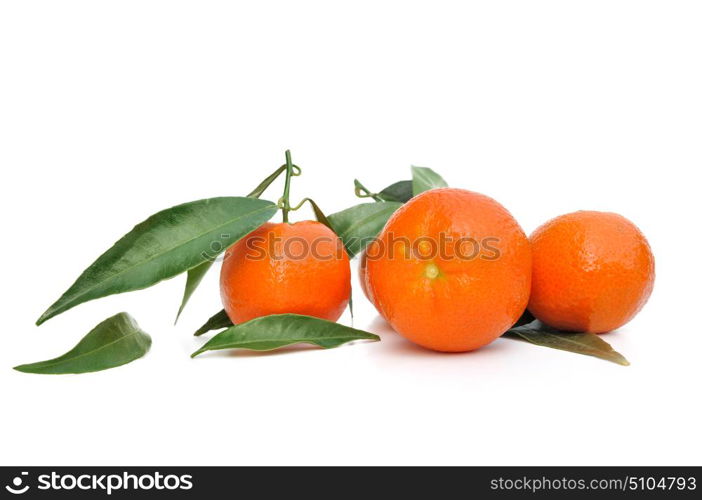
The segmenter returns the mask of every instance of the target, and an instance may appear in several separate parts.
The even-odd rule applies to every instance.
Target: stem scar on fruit
[[[441,273],[439,268],[435,263],[431,262],[431,263],[427,264],[424,270],[424,273],[426,277],[430,279],[434,279],[440,276]]]

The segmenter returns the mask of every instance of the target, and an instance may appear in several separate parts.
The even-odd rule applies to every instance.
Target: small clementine
[[[377,239],[369,246],[366,267],[369,294],[380,313],[398,333],[421,346],[440,351],[457,352],[474,350],[493,341],[513,325],[523,312],[527,304],[530,289],[531,259],[530,247],[526,236],[516,221],[502,205],[487,196],[461,189],[441,188],[427,191],[413,198],[393,214]]]
[[[647,240],[638,228],[626,218],[614,213],[591,211],[580,211],[556,217],[537,228],[530,237],[533,255],[533,272],[531,296],[528,308],[534,316],[549,325],[562,330],[601,333],[616,329],[631,320],[645,304],[651,294],[655,277],[653,256]]]
[[[325,225],[314,221],[303,221],[295,223],[267,223],[245,237],[227,250],[220,277],[220,290],[225,311],[234,324],[238,324],[260,316],[284,313],[296,313],[334,321],[340,317],[348,303],[350,292],[350,266],[348,256],[338,236]]]

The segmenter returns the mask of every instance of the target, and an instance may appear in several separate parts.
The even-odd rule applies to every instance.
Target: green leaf
[[[194,333],[195,336],[199,336],[210,331],[215,330],[226,328],[233,326],[233,324],[228,316],[224,310],[221,311],[212,316],[209,320]]]
[[[360,204],[328,216],[329,221],[337,234],[342,240],[350,258],[362,252],[369,243],[376,237],[390,217],[402,204],[397,202],[377,202]]]
[[[177,322],[182,312],[195,290],[199,285],[207,272],[213,264],[215,260],[208,260],[192,269],[188,270],[186,283],[181,304],[176,317],[175,324]]]
[[[128,314],[123,312],[103,321],[92,330],[72,349],[64,355],[50,360],[17,366],[13,369],[26,373],[45,374],[75,374],[100,371],[123,365],[142,357],[149,351],[152,342],[150,336],[139,328],[135,320]]]
[[[185,306],[213,263],[213,261],[204,262],[200,265],[188,271],[188,274],[184,294],[175,322],[177,322]],[[253,190],[246,196],[250,198],[259,198],[271,184],[275,181],[278,176],[286,170],[286,164],[277,169],[267,177]],[[299,173],[299,168],[296,169]]]
[[[404,180],[395,183],[385,188],[377,194],[383,201],[392,201],[404,203],[410,200],[413,196],[413,182],[409,180]]]
[[[589,333],[574,333],[562,332],[549,327],[537,320],[529,324],[512,328],[502,336],[509,338],[520,339],[537,345],[595,357],[622,365],[628,366],[629,362],[598,335]]]
[[[413,188],[413,195],[415,196],[425,191],[436,188],[443,187],[447,187],[448,185],[442,177],[431,169],[424,167],[412,166],[412,174],[413,178],[412,182]]]
[[[325,348],[333,348],[350,341],[364,339],[377,341],[381,339],[376,335],[315,317],[292,314],[279,314],[256,318],[247,322],[229,328],[221,332],[214,337],[192,355],[194,357],[207,351],[240,348],[261,351],[267,351],[290,345],[301,343],[313,344]]]
[[[176,206],[157,213],[138,225],[88,267],[77,280],[37,321],[38,325],[52,317],[84,302],[113,294],[142,289],[191,269],[213,258],[228,247],[272,217],[277,210],[276,205],[269,201],[240,197],[223,197],[192,202]]]
[[[319,222],[327,226],[333,231],[335,231],[333,227],[327,217],[317,204],[316,202],[309,198],[305,198],[310,204],[317,220]]]

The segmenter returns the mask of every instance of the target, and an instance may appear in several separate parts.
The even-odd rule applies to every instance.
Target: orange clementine
[[[491,342],[511,327],[525,310],[530,290],[531,254],[528,239],[516,221],[504,207],[494,200],[481,194],[459,189],[441,188],[427,191],[413,198],[392,215],[376,241],[369,246],[366,266],[369,292],[381,314],[402,336],[424,347],[438,351],[457,352],[474,350]]]
[[[579,211],[554,218],[536,229],[530,238],[533,255],[533,272],[531,296],[528,308],[534,316],[549,325],[562,330],[601,333],[613,330],[623,325],[633,318],[648,300],[654,284],[654,259],[647,240],[638,228],[626,218],[614,213],[591,211]]]
[[[304,221],[295,223],[267,223],[240,240],[226,251],[220,278],[220,290],[225,311],[234,324],[238,324],[260,316],[284,313],[296,313],[334,321],[340,317],[348,303],[350,292],[350,263],[341,241],[327,226],[315,221]]]

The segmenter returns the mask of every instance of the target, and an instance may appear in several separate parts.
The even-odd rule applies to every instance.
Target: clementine
[[[296,313],[334,321],[340,317],[348,303],[350,292],[350,265],[348,256],[339,237],[325,225],[314,221],[304,221],[295,223],[267,223],[240,240],[226,251],[220,278],[221,296],[226,313],[235,325],[260,316],[284,313]]]
[[[639,229],[627,219],[615,213],[591,211],[580,211],[556,217],[537,228],[530,237],[533,255],[532,291],[528,308],[534,316],[550,326],[567,331],[601,333],[613,330],[623,325],[633,318],[647,301],[652,291],[654,280],[654,259],[648,242]]]
[[[440,188],[427,191],[413,198],[393,214],[377,239],[367,248],[367,280],[370,295],[381,314],[399,334],[422,346],[438,351],[457,352],[474,350],[491,342],[511,327],[525,310],[530,290],[531,254],[528,239],[516,221],[505,208],[493,199],[478,193],[452,188]]]

